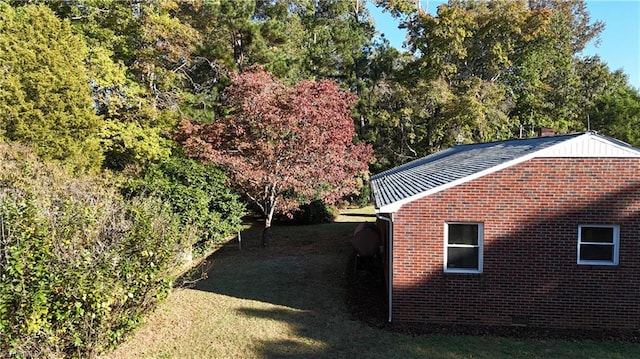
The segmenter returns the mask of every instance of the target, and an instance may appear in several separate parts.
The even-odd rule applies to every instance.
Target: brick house
[[[456,146],[373,176],[371,181],[378,226],[385,248],[385,271],[389,306],[388,321],[505,326],[512,325],[552,328],[609,328],[640,329],[640,150],[620,141],[591,132],[575,134]]]

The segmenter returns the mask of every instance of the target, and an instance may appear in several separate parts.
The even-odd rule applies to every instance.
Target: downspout
[[[392,322],[392,300],[393,278],[393,222],[393,213],[391,213],[391,218],[384,217],[379,214],[376,214],[377,219],[380,219],[384,221],[388,222],[388,239],[389,243],[387,251],[388,257],[388,322]]]

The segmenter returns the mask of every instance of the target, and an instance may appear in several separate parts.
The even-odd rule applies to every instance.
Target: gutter
[[[393,213],[391,213],[391,219],[383,216],[377,213],[375,218],[388,222],[388,239],[389,243],[387,251],[388,257],[388,322],[390,323],[392,320],[392,301],[393,279],[393,218]]]

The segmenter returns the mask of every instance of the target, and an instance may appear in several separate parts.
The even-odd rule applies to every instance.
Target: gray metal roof
[[[371,179],[371,183],[375,207],[380,208],[440,186],[485,170],[565,141],[583,134],[577,133],[568,135],[511,140],[495,142],[455,146],[375,175]]]

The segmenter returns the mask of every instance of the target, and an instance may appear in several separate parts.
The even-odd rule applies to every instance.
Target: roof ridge
[[[563,137],[577,137],[588,132],[575,132],[577,133],[550,136],[540,137],[519,138],[503,140],[499,140],[488,142],[482,142],[467,144],[459,144],[427,155],[413,160],[376,174],[372,175],[371,180],[386,176],[399,172],[411,169],[412,167],[416,167],[421,163],[435,160],[438,157],[444,157],[450,155],[452,151],[463,150],[469,147],[489,147],[496,144],[506,144],[510,142],[540,141],[541,139],[554,140]],[[596,131],[588,131],[594,133]]]
[[[562,137],[577,137],[583,135],[587,133],[597,133],[594,131],[587,131],[583,132],[576,132],[568,134],[557,135],[540,137],[516,138],[509,139],[503,140],[498,140],[487,142],[482,142],[466,144],[462,144],[456,145],[452,147],[460,147],[482,145],[489,145],[499,143],[522,141],[522,142],[526,141],[548,139],[556,139]]]

